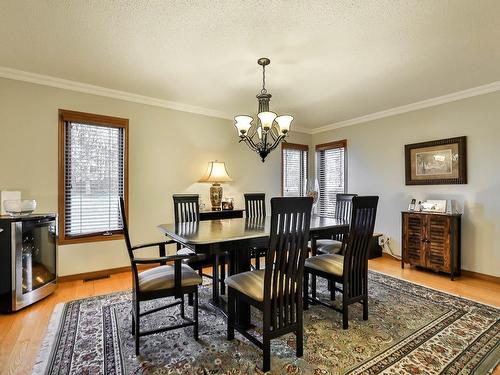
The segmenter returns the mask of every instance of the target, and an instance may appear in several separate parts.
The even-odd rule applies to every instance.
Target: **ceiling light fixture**
[[[285,115],[277,116],[276,113],[269,111],[269,103],[272,96],[265,88],[265,67],[270,64],[269,58],[260,58],[257,63],[262,66],[263,72],[262,88],[260,92],[256,97],[259,104],[256,123],[252,125],[253,117],[246,115],[239,115],[235,117],[235,124],[240,138],[239,142],[245,142],[249,148],[256,151],[260,156],[263,163],[267,155],[279,145],[282,141],[285,142],[285,137],[288,135],[293,117],[289,115]]]

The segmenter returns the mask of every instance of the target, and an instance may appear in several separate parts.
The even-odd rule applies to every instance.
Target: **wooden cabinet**
[[[242,218],[243,216],[244,209],[236,209],[232,210],[218,210],[200,211],[200,219],[201,221],[208,220],[216,220],[225,219],[238,218]]]
[[[455,275],[460,275],[461,261],[461,215],[457,214],[445,214],[414,212],[402,212],[402,268],[404,268],[404,263],[407,263],[440,272],[445,272],[450,274],[453,281]]]

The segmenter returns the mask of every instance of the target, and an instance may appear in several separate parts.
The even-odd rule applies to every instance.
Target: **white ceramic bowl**
[[[3,203],[4,209],[9,215],[14,216],[23,216],[31,214],[36,208],[37,204],[36,200],[5,200]]]

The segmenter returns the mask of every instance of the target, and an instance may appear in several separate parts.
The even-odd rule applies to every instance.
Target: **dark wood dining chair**
[[[198,341],[198,287],[202,282],[202,278],[191,268],[181,262],[190,255],[182,255],[166,256],[166,245],[174,242],[170,241],[132,246],[129,234],[123,198],[120,198],[120,207],[125,241],[131,263],[132,275],[132,333],[135,339],[135,354],[140,355],[140,337],[189,326],[194,326],[194,339]],[[141,332],[140,323],[142,317],[172,307],[180,304],[182,318],[184,323]],[[174,296],[175,302],[157,307],[141,312],[141,302]],[[150,247],[159,247],[159,257],[151,258],[137,258],[134,251]],[[185,315],[184,295],[193,295],[194,301],[192,320]],[[152,265],[159,264],[158,266],[139,272],[138,265]],[[172,262],[173,265],[167,264]]]
[[[303,316],[302,289],[304,261],[307,255],[307,243],[309,236],[310,219],[312,206],[312,198],[308,197],[271,198],[271,217],[270,236],[264,269],[245,272],[233,275],[225,279],[228,287],[228,319],[227,336],[228,340],[233,340],[235,329],[250,341],[263,350],[263,364],[262,368],[264,372],[270,370],[270,340],[294,331],[296,338],[296,356],[303,356]],[[243,300],[263,312],[263,338],[262,342],[243,328],[236,324],[235,319],[237,301]]]
[[[245,205],[245,212],[247,218],[256,218],[265,217],[266,215],[265,193],[244,193]],[[255,260],[255,269],[260,269],[260,258],[266,255],[267,248],[263,247],[255,247],[250,250],[251,258]]]
[[[326,278],[333,287],[333,292],[330,299],[335,299],[335,289],[342,291],[342,309],[338,309],[333,305],[319,300],[316,295],[316,289],[313,284],[311,302],[320,304],[342,312],[343,328],[348,329],[348,306],[359,301],[363,306],[363,319],[368,320],[368,252],[374,229],[378,200],[378,196],[355,196],[352,201],[352,214],[349,234],[346,241],[344,255],[336,254],[324,254],[311,257],[306,260],[304,270],[304,309],[308,309],[309,297],[309,276]],[[342,284],[342,289],[337,289],[336,283]]]
[[[312,255],[321,254],[328,254],[341,253],[344,240],[347,238],[347,233],[341,233],[328,238],[311,238],[311,243]],[[335,214],[335,218],[350,221],[352,210],[352,199],[358,194],[336,194]]]
[[[216,263],[215,256],[211,256],[206,254],[198,254],[190,248],[185,247],[181,244],[177,243],[177,255],[191,255],[185,262],[189,266],[198,271],[200,276],[204,276],[212,279],[214,283],[220,282],[221,288],[221,294],[225,294],[225,285],[224,281],[225,275],[225,263],[223,255],[219,255]],[[197,222],[200,220],[199,209],[199,194],[173,194],[174,214],[174,223],[177,225],[182,222]],[[202,269],[206,267],[212,267],[212,274],[204,274]],[[192,295],[189,298],[189,304],[192,305]],[[220,267],[220,271],[218,271],[219,265]]]

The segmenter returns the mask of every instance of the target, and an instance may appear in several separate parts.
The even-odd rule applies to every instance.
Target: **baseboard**
[[[496,283],[500,283],[500,277],[481,273],[462,269],[460,274],[467,276],[490,282]],[[384,252],[383,252],[381,257],[394,260],[399,262],[401,261],[394,258],[391,254]]]
[[[476,272],[467,270],[461,270],[462,275],[464,275],[475,278],[491,282],[500,284],[500,277],[481,273]]]
[[[121,267],[104,270],[75,274],[71,275],[61,276],[58,277],[58,282],[63,282],[92,279],[98,279],[105,278],[113,274],[128,272],[131,272],[131,266],[124,266],[126,267]],[[139,265],[138,269],[142,270],[154,267],[156,265]]]

